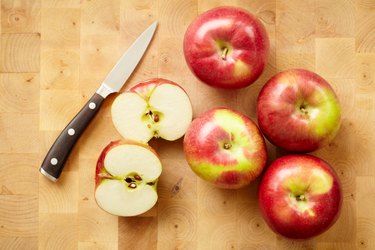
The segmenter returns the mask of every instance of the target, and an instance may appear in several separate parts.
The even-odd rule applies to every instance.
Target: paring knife
[[[122,56],[105,79],[97,91],[66,127],[57,138],[47,154],[40,168],[40,172],[50,180],[56,183],[63,169],[65,161],[66,161],[73,147],[85,129],[98,111],[105,98],[112,93],[118,92],[125,83],[138,64],[152,39],[157,26],[157,22],[155,22],[145,30]]]

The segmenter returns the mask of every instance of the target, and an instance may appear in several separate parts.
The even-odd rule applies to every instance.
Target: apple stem
[[[306,199],[304,195],[302,194],[300,195],[299,195],[296,197],[297,201],[305,201]]]
[[[226,60],[227,55],[228,51],[228,49],[229,48],[225,47],[224,48],[221,55],[222,60]]]
[[[300,110],[303,114],[307,115],[308,113],[306,106],[307,105],[303,103],[302,105],[301,103]]]

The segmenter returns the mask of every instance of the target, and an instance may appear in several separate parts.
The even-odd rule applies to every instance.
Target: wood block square
[[[368,218],[366,213],[366,215],[358,215],[356,231],[356,249],[362,249],[360,248],[369,249],[375,249],[375,237],[374,239],[375,232],[375,224],[374,220]]]
[[[315,28],[313,24],[315,21],[315,3],[308,0],[282,0],[277,2],[277,9],[276,13],[277,19],[276,25],[277,51],[282,50],[283,52],[312,53],[314,52],[315,44]]]
[[[1,39],[1,45],[0,72],[38,72],[40,69],[40,33],[33,33],[31,34],[2,34]]]
[[[41,89],[69,89],[73,90],[79,88],[79,63],[80,59],[78,50],[46,50],[41,52],[41,70],[40,74],[41,82]]]
[[[239,200],[236,210],[236,215],[235,220],[237,224],[237,239],[239,244],[246,245],[255,247],[261,245],[269,244],[275,241],[276,235],[268,226],[262,217],[258,204],[255,199],[247,201],[245,200]]]
[[[121,218],[110,214],[100,208],[92,198],[94,197],[94,188],[91,193],[90,199],[91,201],[84,200],[80,200],[79,204],[80,203],[78,216],[79,228],[79,242],[92,242],[103,243],[107,242],[113,243],[117,243],[120,236],[120,234],[126,234],[131,232],[119,232],[120,222]]]
[[[373,53],[360,53],[356,55],[356,64],[357,68],[356,75],[356,84],[357,88],[356,90],[359,94],[368,96],[372,99],[375,93],[375,54]]]
[[[78,219],[77,214],[60,214],[56,213],[50,214],[49,213],[45,214],[43,213],[39,215],[40,219],[39,224],[39,249],[77,249],[78,245],[79,234],[79,230]]]
[[[37,250],[38,248],[38,237],[0,237],[0,246],[4,249],[20,249]]]
[[[159,56],[155,55],[158,59],[158,73],[165,78],[173,80],[182,85],[187,84],[183,82],[188,78],[193,76],[186,63],[185,64],[185,60],[182,46],[183,42],[181,38],[177,38],[171,37],[173,38],[163,39],[161,40],[159,46],[158,45]],[[178,72],[178,74],[175,73]]]
[[[58,182],[54,183],[49,180],[41,174],[39,174],[39,213],[49,213],[53,214],[62,213],[78,213],[78,171],[63,171],[60,178],[59,178]]]
[[[182,200],[195,202],[197,198],[197,183],[195,174],[191,170],[187,163],[178,159],[163,159],[162,157],[163,171],[158,182],[158,186],[157,186],[159,198],[165,199],[178,200]],[[159,150],[156,151],[159,152]]]
[[[159,248],[172,242],[195,242],[197,239],[197,223],[198,219],[197,214],[197,204],[189,201],[178,200],[162,199],[158,199],[158,206],[158,245],[160,244]]]
[[[83,99],[80,93],[76,91],[72,90],[40,90],[40,130],[56,130],[61,131],[73,118],[81,109],[83,106]]]
[[[302,241],[288,239],[286,238],[281,236],[277,236],[274,249],[281,250],[300,249],[306,250],[307,249],[316,249],[316,243],[317,243],[314,239],[300,240]]]
[[[375,177],[373,176],[359,176],[361,177],[357,177],[357,193],[356,197],[357,203],[357,217],[364,217],[370,219],[375,219],[375,214],[373,213],[373,209],[375,206],[375,188],[374,190],[375,182]]]
[[[27,0],[23,1],[5,0],[1,0],[1,27],[2,33],[35,33],[40,32],[40,0]]]
[[[119,34],[120,28],[120,12],[121,4],[120,0],[114,0],[112,1],[83,1],[81,5],[81,27],[82,25],[81,34],[82,36],[98,34],[104,35],[115,34]],[[107,41],[108,42],[112,41],[109,38]]]
[[[356,242],[354,241],[349,243],[345,242],[317,242],[315,246],[317,248],[315,249],[329,250],[333,250],[350,249],[357,249],[356,246]]]
[[[80,88],[86,90],[90,90],[92,94],[99,86],[103,82],[105,78],[114,66],[125,50],[126,51],[127,47],[122,46],[119,34],[111,35],[104,35],[100,33],[96,35],[86,35],[81,37],[81,45],[82,49],[80,51],[80,77]]]
[[[217,218],[213,217],[207,218],[198,217],[197,223],[196,235],[197,233],[197,249],[238,249],[238,244],[237,225],[235,219],[229,220],[226,218],[221,217]],[[232,216],[228,218],[233,218]]]
[[[354,38],[316,38],[316,71],[324,77],[331,78],[355,78],[355,43]]]
[[[0,76],[0,113],[25,113],[30,114],[39,113],[39,74],[31,73],[2,73]]]
[[[40,138],[39,127],[39,115],[34,114],[0,113],[0,139],[0,152],[3,153],[39,153],[39,146],[38,142]]]
[[[135,217],[131,218],[119,217],[118,236],[118,245],[119,249],[124,248],[125,245],[129,249],[156,249],[158,236],[158,221],[156,217]]]
[[[375,20],[374,3],[371,1],[357,1],[356,16],[355,25],[356,23],[355,43],[356,41],[356,52],[363,53],[375,53]]]
[[[205,112],[213,108],[220,107],[225,107],[234,109],[238,109],[239,93],[243,90],[236,90],[228,91],[224,89],[215,88],[208,85],[204,83],[197,79],[192,79],[187,85],[191,87],[193,82],[194,84],[190,91],[191,95],[190,95],[193,108],[193,113],[194,117],[198,117]]]
[[[158,17],[158,21],[160,21],[160,25],[158,28],[158,32],[160,36],[166,37],[170,37],[183,38],[185,32],[188,26],[191,22],[196,16],[196,3],[193,1],[164,0],[163,0],[159,0],[159,6],[164,6],[161,8],[159,8]],[[183,46],[178,46],[181,48]]]
[[[197,201],[198,217],[203,220],[211,218],[215,218],[219,219],[229,218],[236,216],[237,196],[237,190],[221,189],[214,186],[199,178],[198,179],[198,184],[197,191],[198,197]]]
[[[351,0],[316,0],[316,18],[315,22],[316,34],[317,37],[353,37],[355,33],[355,2]]]
[[[118,243],[116,242],[100,242],[95,241],[91,242],[79,242],[78,245],[78,249],[81,250],[93,250],[104,249],[102,250],[109,249],[119,249],[118,247]]]
[[[38,196],[14,195],[0,195],[0,222],[1,220],[0,233],[1,237],[38,237]]]
[[[38,196],[38,181],[39,158],[39,154],[22,154],[0,154],[0,185],[1,189],[0,191],[0,195],[19,195]]]
[[[72,49],[80,49],[80,9],[65,9],[63,8],[59,9],[55,9],[42,9],[42,50],[51,49],[59,49],[63,50]]]
[[[124,44],[130,46],[131,42],[137,38],[141,32],[147,28],[151,23],[158,19],[158,13],[159,3],[155,1],[151,1],[143,2],[135,0],[130,0],[121,2],[120,21],[120,29],[123,41],[125,41]],[[158,20],[158,21],[160,25],[160,20]],[[127,27],[133,27],[130,29]],[[155,35],[158,33],[157,31]]]
[[[82,0],[63,0],[65,1],[57,0],[41,0],[42,9],[43,8],[80,8],[80,7]]]
[[[277,53],[276,59],[277,71],[281,71],[293,68],[303,68],[311,71],[315,71],[315,54],[313,53],[308,53],[300,52],[302,53],[294,52],[285,52],[282,50],[278,51],[277,49],[276,55]]]
[[[79,202],[80,210],[81,212],[83,206],[86,210],[86,208],[90,208],[95,207],[95,208],[100,209],[97,204],[95,200],[94,194],[95,188],[95,178],[97,159],[95,158],[91,158],[93,159],[79,159],[79,170],[78,174],[79,178]]]

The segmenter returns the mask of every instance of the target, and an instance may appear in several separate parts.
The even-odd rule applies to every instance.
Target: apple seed
[[[139,181],[143,179],[138,175],[134,175],[134,179]]]
[[[134,181],[129,177],[128,177],[124,180],[128,183],[130,183]]]
[[[129,184],[128,187],[133,189],[137,187],[136,183],[133,182]]]
[[[158,122],[159,120],[160,119],[158,114],[155,114],[154,117],[154,122]]]

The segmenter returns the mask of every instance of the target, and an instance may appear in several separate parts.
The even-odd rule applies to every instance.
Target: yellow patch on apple
[[[235,63],[234,68],[234,76],[237,78],[242,78],[248,76],[251,70],[249,66],[241,60],[239,60]]]
[[[333,178],[323,170],[314,169],[313,171],[312,169],[312,174],[309,180],[309,191],[313,194],[322,194],[326,193],[332,188],[333,182]]]

